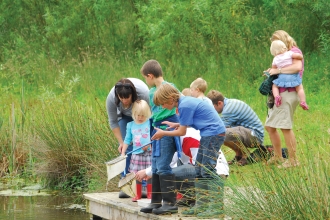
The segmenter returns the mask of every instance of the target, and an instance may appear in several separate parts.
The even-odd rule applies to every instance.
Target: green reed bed
[[[40,117],[35,124],[35,129],[34,150],[34,156],[36,159],[36,172],[43,174],[53,186],[68,187],[72,189],[86,187],[85,191],[89,186],[89,180],[97,171],[100,175],[100,180],[104,179],[105,184],[106,172],[104,163],[116,154],[116,147],[112,145],[115,143],[109,130],[107,120],[102,109],[92,107],[76,102],[63,103],[59,102],[55,102],[43,106],[38,112]]]
[[[330,214],[329,206],[330,196],[330,181],[329,176],[330,170],[328,158],[330,156],[328,151],[322,146],[314,145],[310,143],[303,146],[307,148],[313,147],[314,151],[306,151],[304,154],[305,149],[298,149],[298,157],[301,164],[299,167],[284,169],[280,169],[275,166],[268,166],[263,162],[252,165],[243,169],[236,167],[232,167],[231,174],[226,185],[228,187],[225,194],[226,206],[226,214],[236,219],[328,219]]]

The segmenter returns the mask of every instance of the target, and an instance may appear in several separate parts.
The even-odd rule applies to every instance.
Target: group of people
[[[236,163],[241,166],[247,165],[249,153],[248,148],[257,148],[263,145],[264,133],[264,127],[260,119],[250,106],[241,100],[225,98],[219,91],[211,90],[205,95],[207,84],[205,80],[199,78],[192,82],[190,87],[180,92],[175,85],[164,80],[161,65],[155,60],[149,60],[142,67],[140,71],[146,83],[136,78],[124,78],[118,81],[111,90],[107,98],[106,103],[110,126],[119,144],[118,150],[122,155],[126,155],[126,167],[122,176],[129,172],[135,172],[137,183],[137,194],[131,201],[136,201],[141,198],[142,185],[146,183],[147,197],[152,199],[149,206],[142,208],[140,212],[159,214],[178,212],[177,199],[183,198],[180,189],[185,181],[187,187],[195,187],[195,204],[191,209],[184,211],[184,215],[196,215],[200,217],[213,217],[223,214],[223,208],[198,192],[216,190],[223,192],[224,180],[229,174],[228,164]],[[266,164],[279,164],[279,168],[285,168],[299,165],[296,155],[296,142],[292,127],[294,111],[299,102],[303,109],[308,109],[306,102],[298,85],[288,86],[280,84],[275,97],[276,105],[268,111],[265,127],[269,134],[274,150],[274,156],[268,160]],[[291,75],[299,73],[302,78],[303,60],[294,55],[291,59],[292,64],[278,68],[275,63],[267,70],[270,74]],[[287,49],[300,53],[296,43],[285,31],[275,31],[271,39],[273,41],[279,40],[285,43]],[[289,159],[285,161],[282,156],[280,135],[276,129],[281,129],[288,149]],[[235,158],[227,162],[221,150],[222,145],[229,146],[235,153]],[[211,183],[215,178],[221,182],[220,188],[214,189]],[[184,157],[188,158],[183,162]]]

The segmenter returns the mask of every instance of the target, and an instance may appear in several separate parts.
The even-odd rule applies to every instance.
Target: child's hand
[[[150,144],[142,148],[145,152],[147,150],[152,146]]]
[[[163,121],[162,124],[166,124],[168,127],[165,129],[168,130],[177,129],[178,126],[177,123],[175,123],[167,121]]]
[[[121,156],[124,157],[126,156],[125,153],[121,153]]]
[[[151,140],[157,140],[161,139],[164,135],[163,134],[163,130],[162,130],[158,128],[153,128],[158,131],[152,136]]]

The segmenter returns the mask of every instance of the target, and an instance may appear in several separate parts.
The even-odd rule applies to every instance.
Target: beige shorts
[[[273,108],[268,110],[268,115],[266,119],[265,126],[271,127],[273,128],[288,129],[292,129],[293,125],[293,116],[297,106],[299,103],[299,98],[296,92],[290,92],[286,91],[281,93],[280,94],[280,95],[282,99],[282,104],[278,107],[274,106]]]
[[[254,148],[260,145],[259,144],[258,138],[252,135],[251,130],[242,126],[236,126],[238,127],[234,127],[226,128],[226,131],[225,142],[239,142],[243,143],[244,146],[248,148]]]

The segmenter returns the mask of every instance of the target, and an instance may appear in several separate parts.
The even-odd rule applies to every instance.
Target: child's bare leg
[[[272,87],[272,92],[274,97],[279,96],[279,89],[277,85],[273,84]]]
[[[281,96],[279,94],[279,89],[277,85],[273,84],[272,86],[272,90],[275,100],[275,104],[278,108],[281,104]]]
[[[304,91],[303,86],[301,83],[299,86],[295,87],[296,89],[296,91],[300,99],[300,105],[304,110],[308,110],[309,108],[306,102],[306,97]]]

